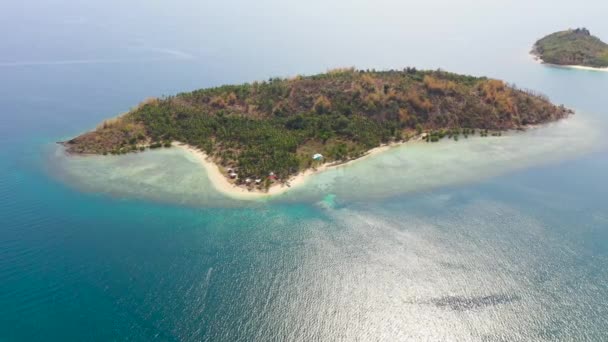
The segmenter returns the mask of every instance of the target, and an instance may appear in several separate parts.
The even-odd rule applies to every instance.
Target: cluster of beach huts
[[[244,179],[244,184],[248,186],[254,185],[258,186],[262,184],[263,180],[262,178],[253,178],[249,177]],[[230,179],[235,180],[240,179],[236,168],[227,168],[227,174]],[[323,155],[317,153],[312,156],[313,161],[320,161],[324,159]],[[277,178],[274,172],[270,172],[267,177],[271,181],[276,181]]]
[[[254,186],[252,185],[258,186],[262,185],[263,179],[261,178],[255,178],[247,177],[249,178],[245,178],[244,183],[247,186]],[[230,179],[235,180],[239,179],[237,169],[233,168],[228,168],[227,170],[227,174]],[[277,178],[274,172],[270,172],[267,178],[272,181],[276,180]]]

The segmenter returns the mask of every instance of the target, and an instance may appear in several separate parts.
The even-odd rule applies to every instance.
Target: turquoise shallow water
[[[516,1],[508,4],[432,1],[422,4],[381,1],[373,6],[362,2],[311,3],[286,6],[278,2],[213,4],[183,1],[172,7],[156,4],[141,7],[115,2],[38,4],[35,11],[22,4],[0,4],[1,32],[16,32],[3,38],[0,70],[0,341],[200,341],[299,341],[322,340],[367,341],[504,341],[607,340],[608,310],[608,188],[607,175],[608,73],[549,68],[533,63],[526,53],[537,35],[583,22],[599,35],[607,37],[606,3],[590,1],[573,12],[569,3]],[[497,77],[546,93],[552,100],[577,109],[577,115],[565,122],[514,136],[405,147],[313,178],[303,187],[274,200],[242,203],[212,192],[203,171],[184,154],[171,150],[112,159],[65,160],[53,143],[90,128],[104,118],[126,110],[145,97],[218,84],[324,70],[331,67],[355,64],[360,67],[397,68],[410,65]]]

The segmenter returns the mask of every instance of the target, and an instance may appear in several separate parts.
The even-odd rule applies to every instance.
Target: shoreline
[[[248,188],[243,185],[234,184],[224,173],[221,166],[215,162],[203,151],[195,147],[179,141],[173,141],[170,146],[187,153],[183,154],[191,163],[198,164],[205,169],[210,186],[221,195],[231,199],[247,201],[269,199],[283,194],[294,188],[298,188],[305,184],[314,175],[331,169],[349,166],[354,163],[382,153],[407,144],[413,145],[423,143],[428,133],[422,133],[406,141],[394,142],[376,147],[369,150],[364,154],[357,158],[342,162],[331,162],[325,163],[315,168],[310,168],[290,177],[287,181],[282,183],[276,182],[266,191],[255,188]],[[530,125],[517,129],[510,129],[503,131],[503,135],[508,135],[520,133],[522,131],[534,130],[543,126],[543,124]],[[60,143],[62,150],[67,155],[72,155],[84,157],[91,156],[90,154],[73,154],[66,151],[64,145]],[[204,186],[199,189],[191,189],[195,191],[205,191],[210,188]]]
[[[342,163],[338,162],[325,163],[315,168],[310,168],[303,171],[292,177],[285,183],[275,183],[265,192],[257,190],[250,190],[242,186],[231,183],[221,171],[219,165],[212,161],[206,153],[190,145],[177,141],[172,142],[172,146],[187,152],[197,160],[205,169],[211,184],[218,192],[233,199],[246,200],[262,199],[280,195],[292,189],[302,185],[313,175],[330,169],[347,166],[355,162],[360,161],[372,156],[389,150],[393,148],[422,141],[422,137],[418,136],[408,141],[399,142],[382,145],[372,149],[362,156]]]
[[[559,68],[569,69],[584,70],[589,71],[608,72],[608,67],[602,68],[585,66],[577,65],[562,65],[544,62],[541,58],[540,56],[533,54],[535,53],[530,53],[530,55],[533,59],[533,60],[542,65],[545,65],[550,67]]]

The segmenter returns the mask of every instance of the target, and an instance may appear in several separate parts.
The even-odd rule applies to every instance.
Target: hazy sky
[[[245,49],[273,49],[276,53],[290,48],[354,52],[369,48],[385,48],[392,44],[404,44],[410,36],[434,37],[434,44],[440,43],[438,39],[467,39],[458,35],[473,26],[481,32],[500,33],[501,27],[509,27],[513,30],[512,22],[517,21],[521,31],[512,34],[528,33],[533,38],[542,33],[567,27],[585,25],[598,34],[608,37],[608,25],[604,17],[608,11],[608,2],[600,0],[578,1],[575,9],[572,1],[528,0],[504,1],[472,1],[435,0],[419,1],[380,0],[371,1],[347,0],[329,2],[324,0],[296,1],[267,0],[257,1],[200,1],[196,0],[160,1],[116,1],[27,0],[25,1],[0,1],[0,39],[1,61],[7,62],[22,58],[33,59],[44,57],[70,59],[97,56],[99,45],[114,49],[143,45],[186,50],[195,55],[228,54]]]
[[[504,58],[504,64],[516,58],[525,58],[533,41],[550,32],[571,27],[586,26],[594,33],[608,40],[608,22],[604,19],[608,10],[608,1],[599,0],[579,1],[575,9],[571,1],[529,0],[502,1],[444,0],[408,1],[390,0],[290,1],[274,0],[246,1],[242,0],[218,1],[178,0],[173,2],[141,0],[137,1],[101,0],[79,2],[64,0],[0,1],[0,68],[23,68],[42,65],[99,64],[165,60],[181,63],[198,63],[187,70],[197,70],[215,80],[222,76],[220,82],[237,82],[279,75],[320,72],[332,67],[355,66],[362,68],[400,68],[410,65],[426,68],[442,68],[460,72],[491,72],[497,58]],[[471,59],[479,59],[479,68],[471,70]],[[484,59],[495,61],[484,69]]]

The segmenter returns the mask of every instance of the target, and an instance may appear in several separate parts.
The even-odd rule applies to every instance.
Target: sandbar
[[[268,198],[282,194],[292,189],[302,185],[313,175],[332,168],[344,167],[372,156],[386,151],[392,148],[408,143],[412,143],[422,141],[423,136],[418,136],[406,142],[398,142],[382,145],[367,151],[367,153],[361,157],[344,162],[339,162],[325,163],[316,167],[305,170],[292,177],[287,181],[283,183],[277,182],[270,186],[267,192],[255,189],[249,189],[243,186],[232,183],[222,172],[218,164],[213,161],[205,152],[197,148],[175,140],[172,145],[190,153],[205,169],[210,182],[215,189],[222,194],[235,199],[244,200],[248,200]]]

